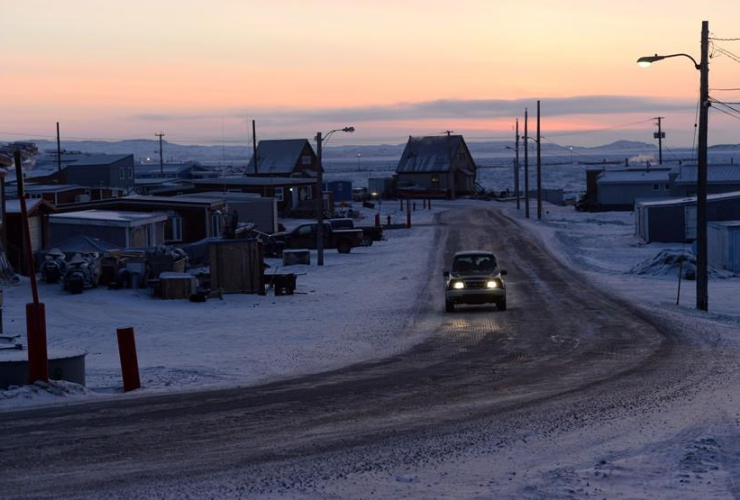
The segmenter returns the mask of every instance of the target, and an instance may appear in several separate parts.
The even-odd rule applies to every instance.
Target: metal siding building
[[[637,200],[635,206],[635,233],[647,243],[654,242],[690,242],[696,238],[696,197],[659,200]],[[708,195],[707,202],[707,221],[727,221],[740,219],[740,192]]]
[[[708,223],[708,264],[716,269],[723,269],[736,273],[740,273],[740,220],[732,220],[734,221],[714,222]]]
[[[708,165],[707,170],[707,190],[708,194],[726,193],[740,191],[740,165],[731,164],[729,165]],[[677,168],[676,173],[672,181],[672,196],[695,196],[697,192],[697,165],[682,165]]]
[[[333,193],[335,202],[352,202],[352,181],[347,181],[338,180],[326,182],[325,181],[323,191],[330,191]]]
[[[611,208],[617,210],[633,210],[636,199],[664,199],[670,197],[669,170],[661,170],[632,170],[605,171],[598,175],[596,182],[596,202],[603,208]]]

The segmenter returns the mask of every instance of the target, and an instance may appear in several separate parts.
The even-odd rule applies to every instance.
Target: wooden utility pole
[[[530,218],[529,194],[529,169],[528,146],[528,111],[525,107],[524,128],[524,160],[525,164],[524,175],[524,184],[525,212],[525,217]]]
[[[317,228],[316,235],[317,239],[316,243],[317,247],[317,266],[324,266],[324,243],[323,239],[324,227],[324,214],[323,185],[322,150],[323,145],[322,144],[323,140],[322,133],[318,132],[316,136],[317,150],[317,161],[318,163],[316,188],[317,186]]]
[[[708,51],[709,43],[709,34],[708,21],[702,21],[701,41],[700,86],[698,150],[697,187],[697,274],[696,284],[697,288],[696,296],[697,309],[708,311],[708,275],[707,220],[707,182],[708,126],[709,92],[708,69],[709,57]]]
[[[255,120],[252,120],[252,135],[253,149],[254,169],[254,173],[258,175],[258,161],[257,152],[256,129],[256,125]]]
[[[659,117],[661,116],[653,118],[657,121],[658,132],[654,133],[654,138],[657,138],[659,143],[659,163],[661,166],[663,162],[662,147],[662,141],[665,137],[665,133],[662,130],[662,120],[666,117]]]
[[[450,199],[455,201],[456,195],[456,187],[455,172],[453,166],[453,154],[451,140],[451,135],[454,131],[446,130],[448,146],[448,156],[449,166],[450,172],[448,180],[450,187],[451,192]]]
[[[519,162],[519,142],[520,138],[519,133],[519,121],[517,117],[516,121],[515,144],[515,170],[514,185],[516,200],[516,206],[518,211],[520,208],[520,197],[519,174],[520,167]]]
[[[540,102],[538,99],[537,104],[537,137],[536,142],[537,150],[536,148],[537,156],[537,219],[542,220],[542,205],[541,162],[541,146],[540,123]]]
[[[60,127],[59,122],[56,122],[56,128],[57,150],[57,160],[58,172],[61,172],[62,168],[61,165],[61,153],[60,132]]]
[[[160,174],[163,175],[163,138],[165,134],[163,133],[157,133],[155,134],[159,139],[159,146],[160,168]]]

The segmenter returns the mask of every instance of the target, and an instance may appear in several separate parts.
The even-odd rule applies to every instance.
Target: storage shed
[[[330,191],[333,195],[334,202],[352,202],[352,182],[344,180],[333,180],[335,181],[324,182],[323,191]]]
[[[646,242],[686,242],[693,241],[696,237],[696,197],[659,200],[636,201],[635,210],[635,233]],[[740,219],[740,191],[729,193],[707,195],[707,221],[728,221]]]
[[[734,273],[740,273],[740,220],[732,220],[734,221],[710,222],[708,225],[708,262],[710,266],[716,269],[722,269],[730,271]]]
[[[164,244],[165,226],[167,215],[159,213],[146,213],[122,211],[87,210],[83,211],[55,214],[49,216],[50,228],[50,247],[63,242],[74,236],[81,235],[99,239],[124,248],[150,247]]]
[[[615,210],[633,210],[636,199],[664,198],[670,198],[669,170],[662,170],[617,170],[613,171],[607,170],[598,175],[596,182],[596,202],[602,209]]]

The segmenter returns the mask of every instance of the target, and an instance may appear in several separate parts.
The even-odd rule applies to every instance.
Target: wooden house
[[[400,193],[407,196],[442,196],[451,197],[453,193],[462,195],[473,193],[475,189],[477,167],[464,140],[461,135],[446,135],[442,136],[410,137],[396,169],[397,181],[397,187]]]
[[[259,142],[256,153],[250,160],[246,172],[248,176],[271,177],[315,177],[318,170],[318,159],[308,140],[304,139],[290,139],[288,140],[264,140]]]

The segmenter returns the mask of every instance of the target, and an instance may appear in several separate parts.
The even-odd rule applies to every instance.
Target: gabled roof
[[[88,155],[79,155],[79,158],[75,159],[68,164],[67,167],[89,166],[108,165],[112,164],[130,157],[133,161],[133,154],[118,154],[114,155],[108,154],[90,154]]]
[[[292,173],[296,165],[300,163],[302,151],[307,144],[313,153],[313,151],[307,139],[290,139],[286,140],[267,140],[259,141],[257,149],[257,158],[258,162],[257,169],[257,174],[280,174],[284,175]],[[255,174],[254,163],[254,157],[252,157],[247,167],[247,173]]]
[[[416,172],[448,172],[450,168],[450,156],[456,154],[459,148],[464,141],[461,135],[454,135],[450,136],[440,136],[410,137],[402,155],[396,170],[397,173]]]
[[[658,206],[690,205],[696,204],[697,200],[696,196],[691,197],[673,198],[639,201],[641,200],[636,200],[636,205],[649,207]],[[740,191],[734,191],[734,192],[711,194],[707,195],[707,202],[713,202],[729,200],[740,199]]]
[[[726,183],[733,184],[740,183],[740,165],[708,165],[707,170],[707,181],[710,183],[719,184]],[[686,183],[696,184],[697,180],[697,173],[698,167],[694,165],[684,165],[679,168],[679,173],[674,182],[681,184]]]
[[[49,212],[56,212],[57,208],[51,203],[41,198],[37,198],[33,199],[26,199],[26,206],[28,214],[33,216],[41,207],[48,209]],[[21,214],[21,201],[17,198],[12,200],[6,200],[6,212],[9,214]]]

